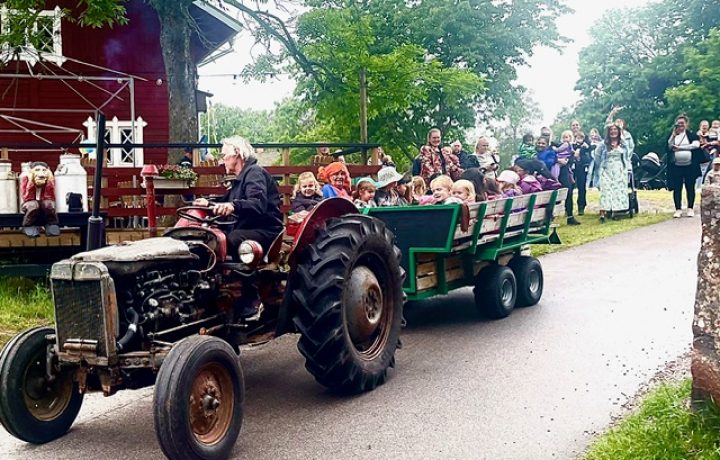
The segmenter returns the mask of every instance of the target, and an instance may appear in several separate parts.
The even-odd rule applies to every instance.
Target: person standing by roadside
[[[578,192],[578,215],[584,215],[584,210],[587,204],[586,199],[587,183],[589,168],[592,161],[592,153],[593,149],[589,143],[585,139],[585,134],[581,131],[575,132],[575,141],[573,145],[575,164],[575,182]]]
[[[629,209],[629,200],[627,188],[628,184],[627,175],[627,149],[623,142],[620,129],[614,124],[608,124],[606,128],[605,139],[597,148],[595,152],[595,170],[594,174],[600,191],[600,222],[605,223],[607,214],[616,211],[621,211]]]
[[[429,130],[427,137],[427,144],[421,147],[418,155],[413,162],[412,174],[415,176],[421,176],[429,187],[431,180],[439,175],[448,175],[454,180],[459,178],[463,171],[460,166],[458,157],[452,153],[444,153],[441,146],[442,136],[441,132],[439,128],[433,128]]]
[[[696,179],[701,176],[700,165],[706,157],[700,146],[700,141],[697,134],[688,130],[689,120],[686,115],[681,115],[676,118],[673,130],[667,141],[667,153],[666,157],[668,184],[673,193],[675,209],[674,218],[682,217],[682,188],[685,187],[687,203],[686,217],[694,217],[695,183]]]
[[[593,187],[597,187],[597,184],[594,180],[594,175],[595,163],[594,159],[595,155],[595,151],[599,144],[603,142],[603,140],[596,128],[591,128],[589,134],[589,141],[591,149],[591,161],[589,166],[587,175],[588,179],[588,188]]]
[[[700,143],[700,148],[705,152],[705,156],[708,161],[701,165],[702,178],[704,179],[711,167],[710,163],[714,156],[712,153],[713,147],[710,138],[710,124],[708,120],[701,120],[697,133]],[[703,181],[699,178],[696,183],[696,188],[700,188],[699,187]]]

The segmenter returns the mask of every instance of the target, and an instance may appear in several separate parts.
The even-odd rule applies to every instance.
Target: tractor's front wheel
[[[155,386],[154,405],[154,415],[156,434],[161,447],[166,456],[173,460],[219,460],[228,458],[235,444],[241,428],[243,416],[244,381],[238,357],[228,343],[216,337],[198,335],[185,338],[173,347],[161,366]]]
[[[298,283],[293,292],[296,308],[295,323],[301,334],[297,347],[306,359],[306,367],[320,383],[333,390],[350,393],[369,391],[385,381],[388,367],[393,365],[401,327],[404,296],[402,289],[404,273],[400,265],[400,251],[394,244],[394,236],[381,221],[365,215],[347,215],[340,218],[330,219],[318,233],[316,239],[304,252],[297,267]]]
[[[73,370],[69,368],[62,369],[49,379],[47,375],[48,355],[48,343],[46,336],[55,333],[54,329],[47,327],[36,327],[20,333],[5,346],[0,354],[0,422],[10,434],[26,442],[37,444],[46,443],[62,436],[69,430],[81,407],[83,398],[74,379]]]

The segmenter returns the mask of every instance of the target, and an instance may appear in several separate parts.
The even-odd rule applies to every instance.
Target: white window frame
[[[66,61],[62,51],[62,19],[63,13],[61,7],[57,6],[52,10],[43,10],[39,12],[39,17],[53,17],[53,23],[52,33],[53,37],[53,49],[51,53],[35,49],[30,43],[26,42],[24,49],[18,56],[19,59],[28,62],[32,67],[37,62],[39,57],[60,66]],[[0,22],[3,30],[7,30],[9,26],[9,16],[11,16],[13,11],[4,6],[0,7]],[[3,61],[7,61],[15,57],[7,44],[0,52],[0,56]],[[37,32],[38,23],[33,24],[33,32]]]
[[[119,145],[122,141],[122,131],[127,129],[134,130],[134,143],[138,144],[143,143],[143,132],[148,123],[138,116],[134,123],[129,120],[119,120],[116,116],[106,122],[106,129],[110,134],[110,143]],[[111,148],[107,165],[113,167],[138,167],[144,165],[144,148],[136,148],[132,150],[133,161],[123,161],[123,153],[121,148]],[[83,124],[87,129],[87,139],[95,140],[97,132],[97,125],[95,120],[89,117]]]

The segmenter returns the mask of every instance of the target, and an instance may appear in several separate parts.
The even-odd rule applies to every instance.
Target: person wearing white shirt
[[[686,217],[694,217],[695,183],[696,179],[701,176],[700,164],[703,160],[703,153],[700,149],[700,141],[697,135],[687,129],[689,122],[687,116],[681,115],[676,119],[674,128],[668,139],[666,160],[667,164],[668,186],[673,192],[673,197],[676,211],[672,217],[677,218],[682,217],[682,188],[685,186],[687,202]]]

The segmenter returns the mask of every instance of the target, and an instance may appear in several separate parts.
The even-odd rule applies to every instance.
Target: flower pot
[[[186,180],[182,179],[170,179],[163,177],[157,176],[153,178],[154,189],[186,189],[190,187],[190,182]]]

